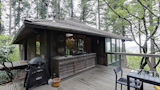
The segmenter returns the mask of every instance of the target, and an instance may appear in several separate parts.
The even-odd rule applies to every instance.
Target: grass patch
[[[126,59],[127,59],[127,66],[132,69],[139,69],[140,68],[140,63],[142,58],[141,56],[126,56]],[[160,72],[160,64],[157,66],[156,70],[157,72]],[[150,70],[150,68],[149,68],[148,64],[144,67],[145,70]],[[158,59],[156,58],[156,64],[158,62]],[[150,58],[150,59],[152,59]],[[151,60],[150,60],[151,61]]]

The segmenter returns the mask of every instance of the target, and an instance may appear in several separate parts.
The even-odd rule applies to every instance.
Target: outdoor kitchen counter
[[[89,54],[75,55],[71,56],[73,55],[63,56],[57,56],[52,58],[51,63],[51,75],[55,75],[60,78],[62,79],[63,78],[73,75],[77,73],[88,69],[95,66],[96,62],[95,64],[96,60],[96,53],[91,53]]]

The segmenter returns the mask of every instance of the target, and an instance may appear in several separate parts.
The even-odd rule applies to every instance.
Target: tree
[[[154,1],[136,0],[128,1],[122,0],[114,2],[110,0],[108,1],[104,0],[105,4],[106,3],[113,13],[111,14],[114,16],[118,16],[119,18],[124,20],[126,22],[123,22],[125,25],[130,31],[131,35],[133,39],[136,43],[138,45],[142,48],[143,52],[143,53],[147,54],[148,52],[148,47],[147,42],[152,39],[157,49],[157,51],[150,52],[152,53],[159,52],[160,50],[155,40],[158,39],[154,36],[157,36],[157,32],[159,27],[159,18],[160,20],[159,12],[159,8],[160,7],[156,8],[155,7],[157,3],[151,3]],[[157,64],[153,66],[149,60],[149,57],[143,57],[141,61],[141,64],[140,68],[142,69],[148,64],[151,70],[156,70],[153,68],[156,68],[160,61],[160,59]],[[145,36],[145,40],[143,44],[141,46],[139,43],[136,39],[136,35],[139,34],[139,33],[144,36]],[[149,25],[149,20],[152,20],[152,19],[149,19],[150,14],[151,16],[152,14],[153,21],[152,26],[150,23]],[[111,6],[116,3],[118,7],[117,9],[115,9]],[[150,7],[147,7],[147,5],[150,5]],[[140,28],[138,28],[138,25],[140,25]],[[153,2],[157,2],[159,1],[155,1]],[[123,10],[122,8],[123,6]],[[138,21],[139,19],[139,23]]]
[[[9,22],[9,35],[11,35],[11,19],[12,13],[11,12],[12,4],[12,0],[10,0],[10,8],[9,13],[10,11]]]
[[[10,79],[11,82],[13,78],[13,75],[10,68],[6,67],[5,62],[10,62],[12,66],[13,69],[13,65],[12,60],[11,62],[9,56],[12,52],[13,53],[15,46],[16,45],[11,45],[10,43],[12,40],[12,36],[8,35],[2,35],[1,33],[0,38],[0,64],[3,65],[4,68],[6,72]]]
[[[81,9],[79,19],[83,22],[84,22],[91,25],[96,25],[96,19],[95,14],[97,14],[97,10],[94,10],[94,6],[96,3],[96,1],[85,0],[81,0],[81,3],[79,5],[80,11]]]
[[[12,28],[10,25],[11,29],[14,28],[14,31],[11,33],[14,34],[18,31],[16,30],[20,28],[20,22],[21,22],[28,17],[30,17],[29,14],[30,5],[28,1],[26,0],[12,0],[12,4],[13,12],[14,21],[12,22],[14,22],[14,26]],[[13,14],[10,14],[10,18],[12,15]],[[10,22],[11,24],[11,21]]]

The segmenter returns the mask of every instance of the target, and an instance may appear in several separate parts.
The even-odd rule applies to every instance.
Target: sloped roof
[[[89,26],[88,26],[77,19],[76,18],[72,18],[68,20],[58,20],[54,21],[50,20],[26,20],[24,21],[24,25],[21,27],[19,31],[16,35],[13,41],[13,43],[17,43],[19,41],[18,37],[19,39],[21,35],[22,37],[21,33],[22,35],[25,31],[27,27],[46,28],[44,29],[54,30],[63,31],[72,33],[76,33],[89,35],[103,37],[118,39],[122,39],[124,40],[131,41],[132,39],[124,37],[120,35],[115,34],[110,32],[108,32],[94,28],[93,28]]]

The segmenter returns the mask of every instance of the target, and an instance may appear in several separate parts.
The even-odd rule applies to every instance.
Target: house
[[[108,32],[96,29],[86,25],[78,20],[77,18],[72,18],[68,20],[58,20],[54,21],[50,20],[25,20],[23,25],[21,27],[18,32],[15,36],[13,42],[13,44],[19,44],[20,48],[20,59],[23,60],[30,60],[35,57],[41,57],[46,60],[47,60],[48,64],[48,68],[51,76],[56,75],[57,77],[64,78],[74,74],[95,66],[97,64],[103,65],[107,65],[117,61],[119,57],[116,55],[106,55],[105,51],[110,52],[118,52],[122,51],[122,41],[130,41],[131,39],[118,35]]]

